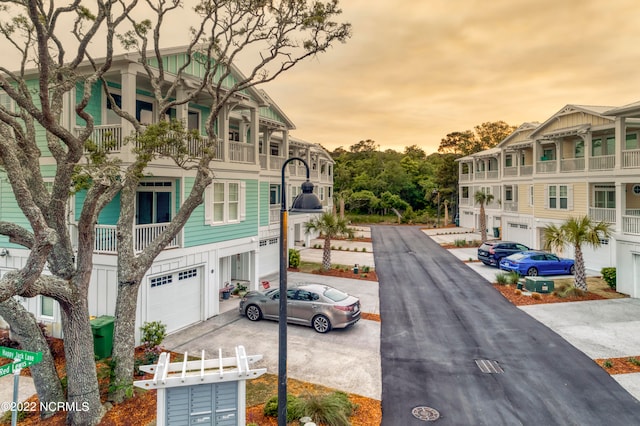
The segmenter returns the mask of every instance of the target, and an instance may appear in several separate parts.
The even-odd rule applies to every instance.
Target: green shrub
[[[611,289],[616,290],[616,268],[614,267],[606,267],[601,269],[602,278],[605,280]]]
[[[628,362],[636,366],[640,366],[640,360],[634,357],[632,357],[627,359]]]
[[[608,359],[603,362],[603,366],[606,368],[611,368],[613,366],[613,362],[610,360]]]
[[[465,239],[455,239],[454,241],[454,245],[457,247],[464,247],[468,244],[467,243]]]
[[[300,265],[301,258],[300,253],[300,251],[295,249],[291,248],[288,253],[289,255],[289,267],[294,268],[298,268]]]
[[[146,322],[139,328],[142,332],[142,336],[141,336],[144,346],[154,348],[162,343],[167,334],[166,329],[166,325],[159,321],[154,321],[152,322]]]
[[[362,247],[361,251],[363,252],[367,252],[367,251],[366,247]]]
[[[369,273],[370,271],[370,267],[365,265],[365,266],[362,267],[362,271],[365,273]]]
[[[346,393],[338,391],[330,394],[320,394],[308,395],[302,398],[303,402],[303,409],[304,415],[311,417],[316,424],[325,424],[331,426],[347,426],[351,424],[349,418],[356,407],[350,402]]]
[[[506,285],[508,282],[508,274],[503,272],[500,272],[496,274],[496,283],[502,285]]]
[[[293,395],[289,394],[287,396],[287,422],[291,422],[303,416],[304,414],[303,408],[304,404],[300,399]],[[268,400],[264,407],[263,412],[265,416],[276,417],[277,419],[278,413],[278,396],[274,396]]]
[[[507,282],[510,284],[517,284],[520,278],[520,276],[518,272],[514,271],[509,271],[511,272],[507,273]]]

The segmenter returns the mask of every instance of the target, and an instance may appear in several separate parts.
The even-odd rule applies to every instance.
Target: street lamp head
[[[308,180],[301,184],[302,192],[294,200],[291,207],[290,212],[295,213],[317,213],[322,211],[322,204],[318,198],[313,192],[314,185]]]

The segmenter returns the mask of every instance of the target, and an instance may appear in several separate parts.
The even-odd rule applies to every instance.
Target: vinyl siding
[[[245,190],[245,203],[246,215],[245,220],[238,223],[211,226],[205,223],[205,208],[203,203],[196,208],[187,222],[184,227],[184,246],[189,247],[226,241],[254,236],[258,234],[258,180],[245,180],[246,185]],[[188,193],[193,184],[193,178],[187,178],[185,181],[185,194]]]
[[[103,225],[116,225],[119,218],[120,206],[120,194],[118,193],[110,203],[105,206],[99,215],[97,223]],[[81,213],[82,208],[86,198],[86,190],[81,190],[75,196],[75,221],[78,221]]]
[[[553,121],[544,127],[542,134],[557,130],[569,128],[585,124],[589,124],[593,127],[604,125],[610,125],[614,123],[614,120],[606,119],[602,117],[585,113],[581,111],[580,111],[558,117]]]
[[[567,185],[572,187],[573,199],[568,202],[573,204],[573,209],[549,209],[545,208],[546,198],[546,189],[549,183],[538,183],[534,185],[535,216],[540,218],[549,219],[565,220],[570,217],[575,217],[587,215],[587,202],[588,184],[585,182],[563,182],[556,185]]]
[[[518,195],[518,214],[533,214],[533,207],[529,203],[530,184],[526,183],[521,183],[517,185]],[[534,201],[535,199],[535,191],[534,193]]]

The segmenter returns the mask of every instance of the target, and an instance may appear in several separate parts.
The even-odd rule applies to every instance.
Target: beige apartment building
[[[542,123],[524,123],[495,147],[459,159],[459,225],[479,229],[479,205],[475,204],[474,195],[477,191],[493,194],[494,200],[485,207],[489,235],[498,230],[501,239],[516,241],[538,249],[544,245],[543,228],[550,224],[560,225],[567,218],[587,215],[593,219],[610,223],[613,231],[611,238],[603,238],[599,249],[584,248],[587,270],[600,271],[602,267],[613,266],[617,268],[617,290],[633,297],[640,297],[640,101],[623,107],[601,106],[567,105]],[[562,256],[573,257],[573,247],[566,247]]]

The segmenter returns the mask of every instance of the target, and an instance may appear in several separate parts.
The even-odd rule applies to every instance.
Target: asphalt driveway
[[[627,425],[638,424],[640,417],[640,403],[588,357],[557,334],[510,303],[491,287],[490,283],[422,233],[417,227],[391,227],[377,226],[372,228],[374,256],[380,286],[382,390],[383,425],[425,424],[411,412],[419,414],[438,413],[438,424],[457,425],[600,425],[604,424]]]

